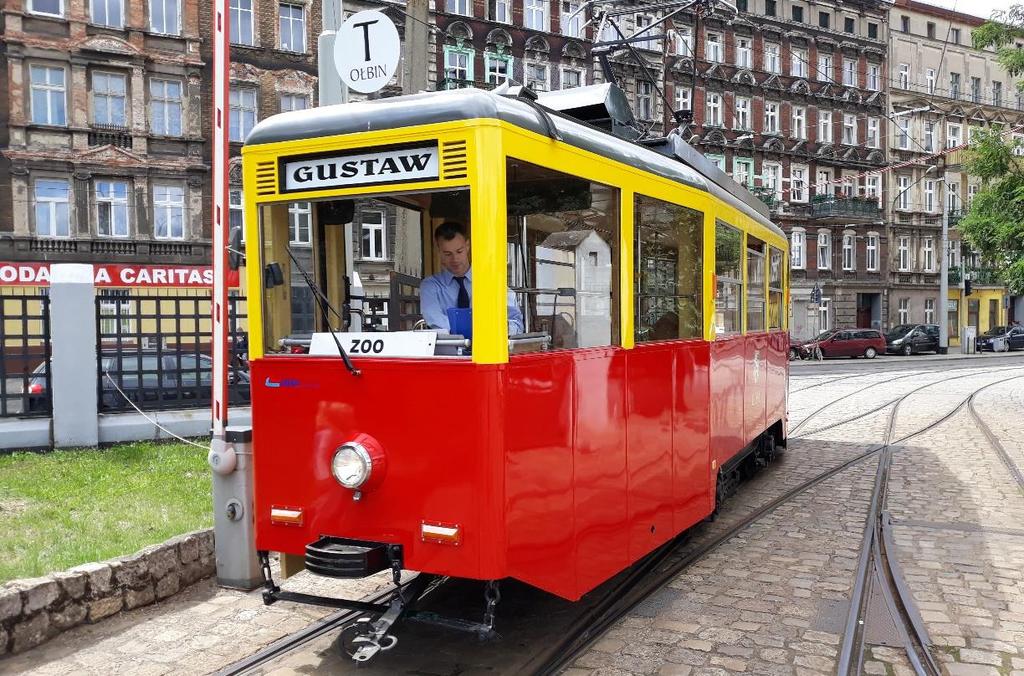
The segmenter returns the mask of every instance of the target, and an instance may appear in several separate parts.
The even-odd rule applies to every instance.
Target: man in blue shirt
[[[470,256],[470,241],[466,229],[462,224],[454,222],[444,222],[435,229],[434,242],[438,249],[443,270],[422,280],[420,286],[421,313],[430,327],[450,331],[447,309],[452,308],[469,308],[472,294],[472,276]],[[509,291],[507,303],[509,336],[522,333],[524,328],[523,318],[513,292]]]

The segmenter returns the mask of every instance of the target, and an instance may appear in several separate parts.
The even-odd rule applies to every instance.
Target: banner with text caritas
[[[93,264],[95,287],[156,287],[179,288],[211,288],[213,284],[213,270],[211,266],[167,265]],[[48,286],[50,279],[50,266],[55,263],[9,262],[0,262],[0,287],[13,286]],[[227,283],[229,287],[239,287],[239,275],[237,270],[227,270]]]

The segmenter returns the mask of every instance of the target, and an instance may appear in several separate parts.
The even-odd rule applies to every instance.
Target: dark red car
[[[815,346],[819,349],[823,357],[855,357],[862,356],[872,359],[880,353],[884,354],[886,350],[886,340],[880,331],[873,329],[838,329],[825,332],[803,346],[803,351],[807,357],[814,357]]]

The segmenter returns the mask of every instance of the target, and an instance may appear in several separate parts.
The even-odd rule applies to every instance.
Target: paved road
[[[696,527],[688,546],[698,547],[742,520],[746,515],[827,468],[850,460],[882,442],[896,398],[904,397],[893,428],[896,438],[913,432],[957,409],[950,419],[897,448],[889,497],[898,557],[944,667],[951,676],[1024,676],[1024,494],[961,403],[980,388],[975,405],[1019,467],[1024,465],[1024,355],[998,355],[966,359],[893,358],[806,365],[793,368],[790,397],[792,438],[783,458],[743,485],[716,521]],[[876,469],[872,457],[791,499],[704,557],[639,606],[576,659],[566,674],[587,674],[833,674]],[[35,650],[0,661],[0,673],[67,674],[211,673],[326,614],[318,609],[285,604],[263,607],[258,594],[219,590],[207,581],[160,605],[126,613],[94,626],[79,628]],[[514,673],[527,644],[481,645],[461,634],[409,633],[394,654],[363,673]],[[257,672],[274,675],[355,672],[354,666],[339,659],[331,637],[312,642]],[[876,635],[865,654],[865,674],[910,674],[905,655]],[[300,574],[288,582],[295,589],[333,595],[359,596],[386,581],[380,578],[352,584]],[[555,606],[543,607],[530,618],[558,618]],[[509,611],[518,604],[506,599],[503,604]]]

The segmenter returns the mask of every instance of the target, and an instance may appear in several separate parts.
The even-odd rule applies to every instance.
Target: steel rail
[[[1024,489],[1024,474],[999,440],[992,431],[988,424],[981,418],[974,406],[974,395],[972,395],[968,405],[969,411],[975,423],[981,430],[1021,489]]]
[[[921,430],[895,441],[891,441],[900,405],[920,387],[900,398],[892,410],[878,467],[855,576],[854,586],[842,640],[837,672],[838,676],[849,676],[860,673],[862,664],[867,605],[871,589],[871,561],[879,554],[886,565],[876,567],[880,576],[888,576],[889,587],[881,590],[902,621],[901,633],[904,637],[907,653],[916,674],[920,676],[938,676],[941,671],[930,652],[930,640],[914,604],[895,556],[895,550],[890,536],[887,543],[882,520],[887,494],[889,472],[895,447],[949,419],[969,405],[976,395],[987,388],[1021,377],[1017,375],[983,385],[961,401],[953,410]],[[894,587],[900,600],[900,607],[896,606],[890,595]],[[980,375],[974,372],[959,377]],[[1003,371],[1022,367],[1009,367]],[[950,378],[932,384],[944,382]]]
[[[691,565],[731,539],[764,516],[803,493],[847,469],[864,461],[882,451],[884,446],[880,445],[864,452],[802,483],[754,511],[732,527],[658,574],[657,578],[641,589],[625,588],[630,579],[615,589],[625,589],[621,597],[610,596],[599,604],[605,611],[594,610],[573,624],[565,633],[565,638],[532,662],[528,673],[545,675],[557,673],[577,655],[596,640],[628,611]],[[902,444],[944,423],[962,409],[967,401],[966,397],[952,410],[927,425],[896,440],[892,445]],[[979,375],[977,373],[962,374],[924,385],[903,395],[900,399],[905,399],[922,389],[951,380]],[[1003,381],[987,384],[982,389],[1013,378],[1008,378]],[[667,557],[661,554],[662,561]]]

